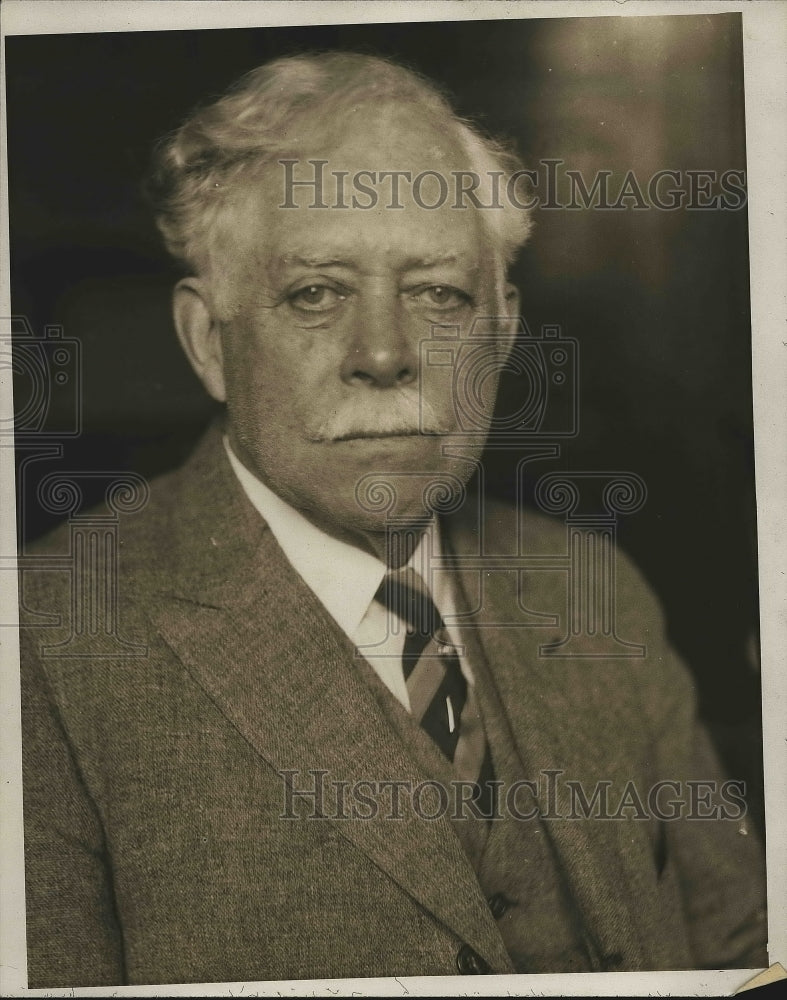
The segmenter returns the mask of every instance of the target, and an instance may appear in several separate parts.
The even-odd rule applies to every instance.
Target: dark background
[[[610,169],[619,183],[630,168],[644,185],[656,170],[745,170],[744,98],[740,16],[726,15],[343,26],[10,37],[6,42],[12,306],[42,336],[45,324],[58,324],[81,344],[80,434],[63,440],[62,458],[28,462],[19,478],[21,542],[28,543],[54,523],[35,501],[36,482],[51,469],[135,469],[148,477],[182,459],[212,412],[177,346],[168,313],[173,274],[142,201],[139,186],[154,140],[176,126],[194,104],[217,95],[242,73],[279,54],[336,47],[393,55],[446,85],[458,108],[493,133],[513,137],[529,166],[556,157],[590,181],[597,170]],[[664,603],[671,637],[697,677],[702,710],[731,774],[749,781],[751,810],[761,819],[761,761],[756,554],[746,210],[676,211],[537,210],[535,234],[513,270],[531,332],[553,323],[580,343],[580,434],[562,445],[560,460],[535,463],[533,475],[556,469],[632,471],[646,481],[649,499],[641,512],[620,522],[619,537]],[[486,464],[492,490],[513,497],[514,456],[494,451]],[[50,428],[71,429],[73,405],[65,391],[52,394]],[[15,384],[18,407],[30,390],[21,367]],[[517,391],[512,382],[503,386],[504,401]],[[19,459],[34,454],[20,440]]]

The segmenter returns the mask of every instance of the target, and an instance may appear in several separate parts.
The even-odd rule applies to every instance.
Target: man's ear
[[[173,318],[180,343],[193,369],[210,395],[220,403],[226,400],[223,359],[220,331],[214,319],[203,282],[194,276],[179,281],[173,292]]]
[[[517,337],[520,325],[520,296],[517,288],[512,283],[506,283],[504,291],[504,313],[506,320],[500,324],[499,336],[502,348],[508,352],[512,349]]]

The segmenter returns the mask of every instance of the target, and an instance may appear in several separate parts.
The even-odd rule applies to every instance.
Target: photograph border
[[[743,15],[755,444],[759,556],[764,761],[767,844],[769,955],[787,966],[787,680],[787,586],[787,406],[787,335],[784,324],[787,295],[787,222],[783,194],[787,187],[785,158],[787,8],[779,2],[604,2],[515,0],[504,5],[493,2],[327,2],[273,3],[170,0],[153,4],[8,0],[2,8],[2,35],[118,31],[206,29],[357,22],[416,21],[710,14],[739,12]],[[363,995],[578,995],[730,995],[752,978],[756,970],[495,976],[475,978],[471,988],[464,977],[422,977],[116,987],[112,996]],[[0,994],[7,996],[106,996],[106,988],[27,990],[25,986],[24,895],[22,854],[21,781],[18,657],[18,637],[14,628],[2,629],[2,704],[0,708],[2,852],[0,856]],[[3,510],[0,588],[3,622],[14,622],[17,614],[17,592],[12,555],[16,548],[13,448],[0,447],[0,504]],[[7,164],[4,115],[0,259],[9,260]],[[9,273],[4,265],[0,290],[0,317],[11,316]],[[1,373],[0,400],[4,420],[12,413],[9,372]],[[5,80],[1,99],[5,109]]]

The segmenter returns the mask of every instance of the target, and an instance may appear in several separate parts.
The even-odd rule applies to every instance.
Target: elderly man
[[[565,633],[567,591],[565,570],[504,569],[524,529],[534,552],[563,553],[565,527],[488,502],[471,484],[492,416],[495,381],[517,334],[518,299],[505,271],[528,231],[518,200],[500,197],[518,169],[514,157],[456,117],[434,86],[395,64],[363,55],[331,54],[281,59],[249,74],[225,97],[195,113],[160,149],[153,184],[160,231],[185,271],[174,292],[174,323],[189,362],[225,414],[182,469],[152,484],[150,505],[122,522],[119,587],[121,626],[145,654],[123,658],[101,633],[80,656],[41,655],[39,637],[23,634],[24,739],[29,977],[35,987],[396,975],[697,968],[765,965],[762,860],[745,824],[740,792],[719,782],[713,755],[693,716],[692,686],[666,645],[656,603],[633,569],[617,557],[616,628],[643,656],[542,655]],[[445,344],[476,350],[481,394],[466,399],[424,349],[443,333]],[[25,582],[26,603],[70,620],[69,592],[58,573]]]

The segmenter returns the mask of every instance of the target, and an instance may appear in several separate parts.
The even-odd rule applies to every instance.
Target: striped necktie
[[[458,656],[422,576],[409,567],[386,574],[375,596],[376,600],[399,618],[405,625],[406,631],[402,659],[403,671],[410,701],[411,713],[449,761],[460,779],[474,782],[478,788],[472,796],[483,816],[491,817],[495,789],[488,784],[495,779],[491,756],[473,686],[468,684],[461,670]]]

